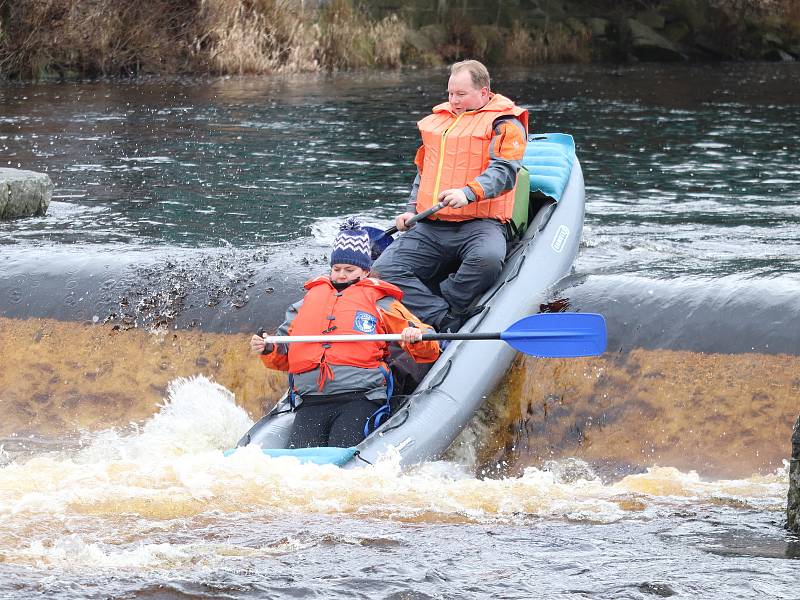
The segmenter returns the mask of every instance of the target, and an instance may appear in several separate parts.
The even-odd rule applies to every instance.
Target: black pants
[[[369,419],[384,403],[380,401],[368,400],[361,394],[344,394],[336,396],[326,396],[318,398],[306,397],[296,411],[294,423],[288,439],[290,448],[325,447],[351,447],[362,441],[365,437],[364,429]]]

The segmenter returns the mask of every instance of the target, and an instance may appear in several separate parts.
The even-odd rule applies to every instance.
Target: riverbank
[[[77,0],[48,0],[34,3],[3,3],[0,7],[0,78],[28,80],[69,80],[100,77],[129,77],[148,74],[196,74],[229,75],[322,72],[358,69],[390,69],[405,66],[435,66],[466,58],[477,58],[490,64],[527,66],[555,62],[710,61],[755,60],[792,61],[800,59],[800,5],[790,0],[686,0],[587,3],[582,0],[533,0],[523,3],[466,1],[457,3],[395,2],[380,0],[360,3],[353,0],[312,1],[288,0],[177,2],[170,0],[145,0],[133,4],[102,0],[88,3]]]

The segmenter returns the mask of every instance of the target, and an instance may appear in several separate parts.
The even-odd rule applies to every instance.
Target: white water
[[[203,377],[174,380],[158,413],[141,426],[86,435],[81,448],[18,458],[0,469],[0,550],[5,564],[72,567],[179,569],[186,565],[223,563],[232,556],[263,556],[276,552],[276,548],[254,548],[247,544],[207,540],[204,534],[183,531],[189,522],[252,519],[272,521],[311,515],[342,515],[365,521],[522,525],[540,520],[598,524],[657,518],[660,513],[684,506],[727,506],[736,510],[778,513],[783,507],[787,485],[786,471],[738,480],[704,481],[694,473],[684,473],[668,467],[653,466],[647,472],[604,483],[590,474],[574,480],[568,467],[546,471],[530,467],[519,478],[481,479],[472,476],[463,466],[452,462],[433,462],[403,472],[395,457],[387,456],[376,465],[347,471],[333,466],[302,465],[292,458],[268,458],[255,447],[241,448],[227,458],[223,455],[252,423],[227,389]],[[285,551],[296,551],[303,543],[287,539]],[[168,533],[182,540],[159,541]]]

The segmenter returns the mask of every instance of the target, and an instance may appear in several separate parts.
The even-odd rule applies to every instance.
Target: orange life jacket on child
[[[391,284],[374,278],[365,278],[338,292],[333,285],[329,276],[319,276],[307,282],[304,286],[308,291],[289,331],[289,335],[317,335],[332,334],[339,335],[382,334],[386,332],[377,303],[380,298],[390,295],[400,301],[403,291]],[[366,368],[387,368],[385,361],[389,354],[388,343],[383,341],[367,341],[358,343],[339,343],[309,342],[290,344],[288,352],[289,373],[302,373],[320,367],[320,390],[325,381],[334,377],[329,365],[342,365]]]

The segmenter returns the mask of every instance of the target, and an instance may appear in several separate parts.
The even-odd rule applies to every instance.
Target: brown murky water
[[[800,396],[800,355],[716,354],[638,348],[624,354],[606,354],[601,357],[570,360],[538,360],[528,357],[518,359],[503,392],[508,401],[503,403],[482,459],[487,464],[506,461],[509,471],[516,474],[528,466],[552,459],[575,457],[588,461],[599,469],[622,473],[655,465],[667,465],[713,477],[737,477],[757,473],[769,473],[781,468],[790,451],[790,438]]]
[[[490,429],[477,449],[482,466],[503,464],[504,473],[517,475],[530,466],[568,457],[584,459],[600,472],[630,473],[656,464],[697,471],[711,477],[737,477],[774,472],[789,455],[789,440],[800,397],[800,356],[747,354],[708,354],[682,351],[637,349],[624,354],[608,354],[594,358],[544,360],[521,356],[514,364],[507,381],[486,408],[491,413],[478,419]],[[66,436],[144,421],[157,413],[170,381],[200,374],[211,378],[235,395],[236,403],[256,419],[282,394],[286,380],[282,374],[265,370],[248,352],[246,334],[228,335],[183,330],[151,332],[41,319],[17,320],[0,318],[0,354],[13,358],[13,366],[0,372],[0,407],[7,416],[0,427],[0,436],[50,438],[54,443]]]
[[[283,391],[285,377],[268,371],[249,355],[245,337],[182,330],[153,333],[138,329],[116,330],[110,325],[89,325],[45,319],[0,319],[0,355],[11,358],[10,364],[0,372],[1,406],[6,417],[0,427],[0,436],[31,434],[54,438],[146,420],[156,413],[170,381],[177,378],[205,374],[235,393],[238,403],[253,416],[259,416]]]

